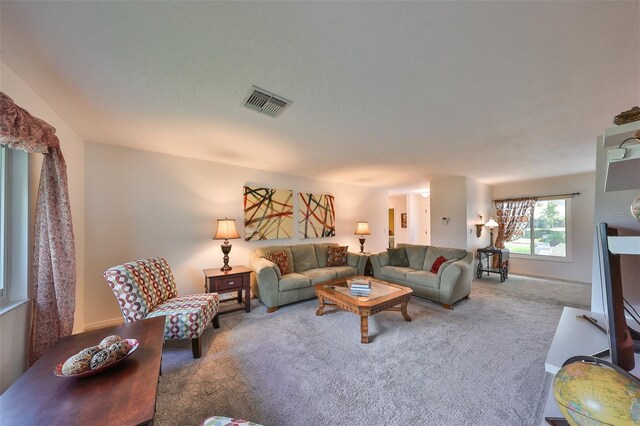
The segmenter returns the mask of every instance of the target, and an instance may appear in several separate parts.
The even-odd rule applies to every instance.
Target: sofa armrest
[[[470,293],[471,287],[471,268],[473,257],[473,253],[469,253],[464,258],[445,265],[440,269],[439,274],[441,277],[439,293],[439,302],[449,304],[466,296]]]
[[[272,262],[264,258],[262,258],[252,254],[250,261],[255,277],[255,283],[252,281],[252,290],[259,299],[269,307],[278,306],[278,299],[280,272],[278,267]]]
[[[347,261],[348,266],[353,267],[358,269],[358,275],[364,275],[364,271],[366,264],[367,256],[363,254],[357,253],[348,252]]]
[[[389,265],[388,252],[384,251],[386,252],[381,252],[369,255],[369,259],[372,265],[374,277],[380,277],[380,267]]]

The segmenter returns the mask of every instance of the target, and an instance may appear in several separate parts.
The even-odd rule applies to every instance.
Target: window
[[[28,277],[28,153],[0,146],[0,305],[9,305],[27,299]]]
[[[6,236],[6,190],[7,175],[6,164],[6,146],[0,146],[0,297],[5,297],[5,271],[6,255],[5,253],[7,245]]]
[[[537,256],[551,258],[568,258],[568,215],[570,199],[546,199],[536,202],[526,228],[521,236],[513,241],[506,242],[505,246],[512,254],[519,255]]]

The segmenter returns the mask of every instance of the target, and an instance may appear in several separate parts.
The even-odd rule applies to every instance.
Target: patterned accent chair
[[[126,323],[153,317],[166,316],[164,339],[191,339],[193,358],[200,358],[202,353],[201,335],[210,320],[215,328],[219,328],[219,297],[217,293],[209,293],[195,294],[178,297],[174,277],[168,263],[162,258],[138,260],[109,268],[103,274],[118,301],[120,309]]]

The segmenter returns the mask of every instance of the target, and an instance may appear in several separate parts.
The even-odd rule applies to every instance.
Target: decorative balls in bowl
[[[110,335],[101,340],[97,345],[85,348],[70,357],[64,362],[59,364],[54,371],[54,374],[61,377],[84,377],[96,374],[109,368],[123,360],[133,353],[139,345],[137,339],[123,339],[117,335]]]

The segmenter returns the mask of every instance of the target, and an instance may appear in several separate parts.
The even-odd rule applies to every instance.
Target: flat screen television
[[[605,298],[608,329],[609,348],[612,362],[627,371],[631,370],[635,367],[634,348],[634,341],[630,330],[626,322],[620,261],[620,255],[611,253],[609,249],[608,236],[618,236],[618,230],[603,223],[599,223],[596,234],[602,284]]]

